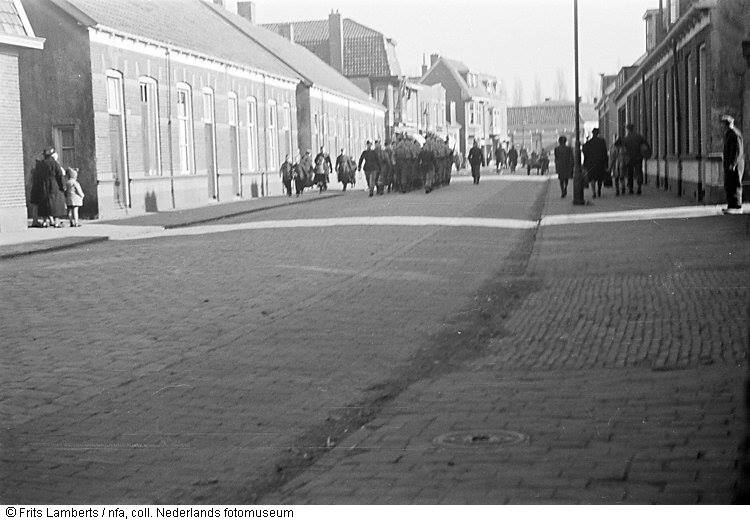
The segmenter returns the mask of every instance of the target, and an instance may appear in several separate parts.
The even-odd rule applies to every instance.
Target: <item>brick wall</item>
[[[0,206],[5,207],[25,206],[25,200],[23,168],[22,138],[18,70],[18,55],[8,50],[0,49],[0,95],[0,111],[3,115],[0,119],[0,170]]]

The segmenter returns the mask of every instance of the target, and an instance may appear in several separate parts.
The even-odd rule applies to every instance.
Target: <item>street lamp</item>
[[[583,190],[583,181],[581,169],[580,125],[579,67],[578,58],[578,0],[574,0],[574,53],[575,75],[575,152],[573,179],[573,205],[585,205]]]

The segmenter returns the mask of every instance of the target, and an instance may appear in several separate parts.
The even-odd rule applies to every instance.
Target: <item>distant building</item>
[[[471,70],[464,63],[434,54],[430,58],[430,68],[424,72],[421,83],[428,85],[442,84],[446,91],[446,99],[449,111],[447,115],[451,123],[460,125],[459,138],[460,151],[466,154],[476,139],[488,155],[507,138],[507,107],[504,89],[496,77]]]
[[[284,158],[331,136],[350,142],[361,134],[372,135],[383,125],[383,108],[312,54],[216,5],[198,0],[37,0],[27,4],[29,18],[48,42],[43,52],[21,52],[21,77],[25,169],[27,173],[40,149],[55,144],[63,165],[78,167],[85,195],[83,213],[89,216],[110,217],[282,193],[277,171]],[[252,17],[246,2],[237,2],[236,9]],[[331,140],[337,146],[344,141]]]
[[[27,225],[27,199],[24,178],[24,172],[21,105],[19,78],[19,51],[39,52],[43,47],[45,39],[36,37],[31,25],[19,0],[0,0],[0,93],[0,158],[0,232],[17,231],[25,229]],[[37,148],[37,156],[43,148]]]
[[[600,134],[610,145],[613,142],[616,136],[621,135],[618,123],[617,109],[614,101],[617,85],[616,83],[617,75],[607,75],[601,74],[601,93],[595,107],[598,115]]]
[[[389,137],[392,130],[399,122],[396,118],[397,97],[402,79],[401,69],[396,54],[396,42],[382,33],[348,18],[343,18],[339,12],[332,12],[326,20],[313,20],[266,24],[262,26],[279,34],[291,41],[306,48],[323,61],[341,73],[365,92],[374,98],[386,108],[383,135],[379,131],[377,137]]]
[[[398,103],[396,107],[396,131],[420,134],[432,133],[449,140],[452,145],[458,145],[460,126],[449,119],[450,113],[447,106],[445,89],[441,84],[429,85],[419,83],[420,78],[411,78],[404,80],[397,99]]]
[[[515,145],[517,149],[524,147],[530,151],[550,150],[557,146],[559,137],[565,135],[568,139],[568,144],[574,144],[576,123],[575,106],[574,101],[554,101],[546,100],[543,104],[523,107],[508,107],[508,134],[511,144]],[[581,103],[579,115],[580,134],[581,144],[585,141],[595,127],[599,126],[599,119],[593,104]]]
[[[615,89],[600,106],[600,117],[610,117],[612,102],[617,112],[618,134],[629,122],[651,143],[653,155],[646,163],[646,174],[658,187],[700,201],[720,202],[724,200],[722,160],[723,133],[720,118],[725,113],[735,117],[736,125],[744,134],[746,149],[750,145],[750,4],[745,0],[667,0],[660,9],[648,10],[644,17],[646,25],[646,53],[632,66],[620,71]]]

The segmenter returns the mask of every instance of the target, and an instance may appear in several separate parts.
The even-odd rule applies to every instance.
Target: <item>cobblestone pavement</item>
[[[0,283],[5,288],[0,325],[8,361],[1,366],[0,501],[28,503],[148,502],[174,503],[267,502],[306,503],[726,503],[731,500],[743,418],[742,398],[750,253],[743,221],[730,217],[549,226],[530,231],[447,228],[368,228],[259,230],[103,244],[0,262]],[[494,180],[476,185],[458,182],[432,193],[369,197],[358,191],[326,201],[235,217],[221,223],[304,217],[340,217],[381,214],[537,219],[544,183]],[[550,184],[545,213],[564,212],[554,184]],[[649,208],[662,200],[649,191],[635,203]],[[602,211],[608,199],[581,211]]]
[[[0,262],[1,308],[0,335],[3,339],[4,359],[0,369],[0,481],[0,501],[26,503],[186,503],[251,501],[283,472],[290,456],[306,463],[303,437],[320,434],[355,402],[366,402],[373,389],[421,350],[430,348],[428,338],[445,327],[446,318],[466,307],[477,290],[505,265],[503,260],[528,231],[421,228],[345,228],[338,230],[264,230],[127,242],[108,242]],[[362,191],[322,202],[269,210],[275,219],[320,214],[331,216],[424,213],[436,215],[533,218],[533,204],[544,184],[496,183],[476,187],[466,183],[433,192],[368,198]],[[247,220],[270,217],[252,213]]]
[[[717,217],[694,219],[542,227],[521,278],[539,281],[537,288],[507,315],[491,316],[496,332],[480,347],[482,354],[448,373],[413,384],[378,415],[303,474],[263,501],[297,503],[730,503],[738,476],[738,450],[744,430],[743,383],[747,373],[747,332],[746,307],[750,293],[750,245],[742,218]],[[563,210],[555,190],[550,190],[545,213]],[[606,201],[582,211],[601,211]],[[648,207],[648,194],[637,203]]]

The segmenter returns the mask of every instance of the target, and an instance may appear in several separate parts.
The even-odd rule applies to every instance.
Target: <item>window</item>
[[[469,124],[475,124],[476,119],[475,116],[475,103],[473,102],[469,102]]]
[[[210,125],[214,124],[215,118],[215,107],[214,94],[212,88],[204,88],[202,93],[203,109],[203,122]]]
[[[235,93],[229,93],[227,105],[228,109],[228,126],[237,128],[238,123],[238,108],[237,97]]]
[[[284,103],[282,111],[283,115],[283,128],[285,143],[286,148],[285,153],[290,155],[290,159],[293,155],[292,129],[291,108],[289,103]]]
[[[248,163],[250,171],[257,171],[259,167],[258,164],[258,140],[257,117],[257,100],[253,97],[247,98],[247,126],[248,130],[247,134],[248,142]]]
[[[159,121],[158,104],[157,83],[153,78],[143,77],[139,79],[140,96],[143,172],[146,175],[161,175]]]
[[[268,140],[267,144],[268,150],[268,171],[275,171],[278,165],[278,132],[277,109],[276,100],[268,100],[267,111],[267,130]]]
[[[670,0],[670,24],[676,23],[680,13],[679,4],[679,0]]]
[[[182,83],[177,85],[177,115],[178,137],[179,172],[183,174],[187,174],[193,171],[194,159],[193,124],[193,118],[192,95],[190,86],[186,84]]]
[[[114,115],[121,115],[123,111],[122,108],[122,77],[114,75],[114,73],[108,73],[106,78],[107,88],[107,105],[108,113]]]
[[[706,96],[707,80],[706,45],[702,44],[699,48],[697,70],[698,74],[697,87],[698,91],[697,96],[698,128],[698,153],[704,156],[707,152],[707,146],[708,140],[707,131],[708,125],[706,117]]]
[[[67,125],[63,126],[54,126],[54,141],[55,149],[58,151],[60,164],[66,167],[77,167],[77,163],[75,157],[75,127],[71,125]]]
[[[693,61],[691,53],[686,58],[686,64],[685,68],[686,76],[686,90],[687,102],[686,133],[687,145],[685,150],[687,154],[695,154],[694,132],[695,86],[696,79]]]

